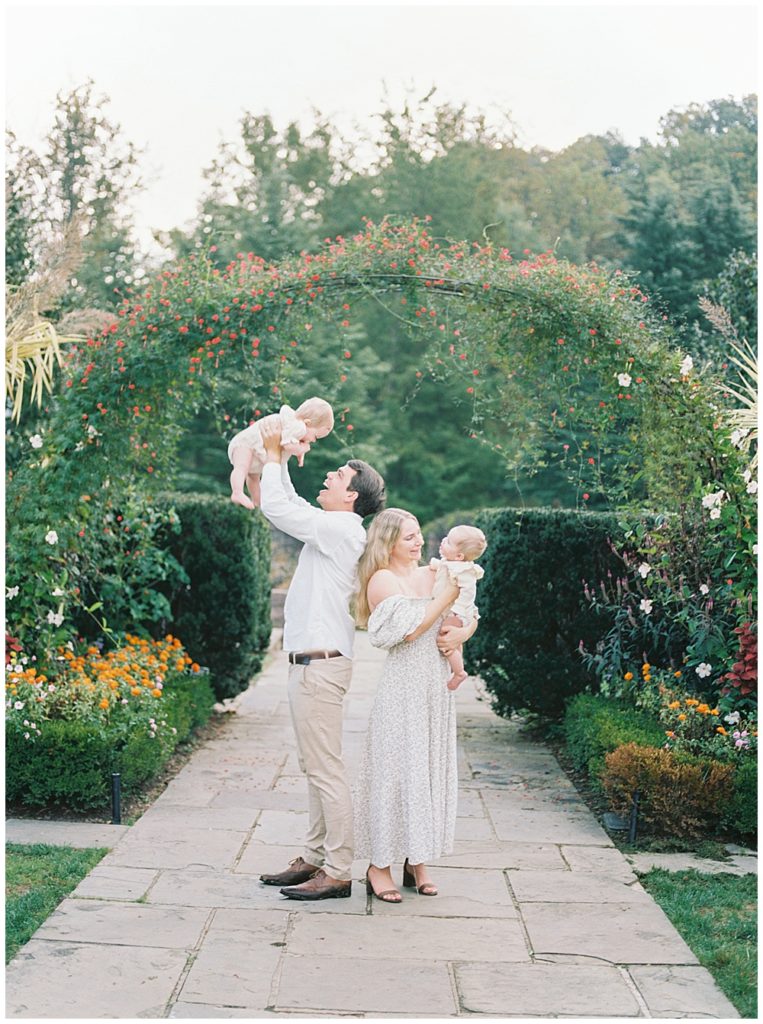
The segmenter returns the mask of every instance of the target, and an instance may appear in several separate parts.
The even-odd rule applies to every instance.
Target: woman
[[[428,875],[426,862],[452,850],[455,828],[457,789],[456,719],[454,694],[446,688],[450,668],[436,645],[442,617],[458,595],[458,588],[452,584],[437,598],[431,597],[435,574],[427,567],[418,565],[424,541],[416,518],[404,510],[391,508],[378,514],[369,529],[366,548],[358,567],[360,586],[356,615],[359,626],[367,625],[372,645],[390,649],[369,721],[366,745],[355,788],[355,855],[369,856],[371,862],[366,876],[367,890],[385,902],[400,903],[402,898],[391,877],[391,863],[404,859],[403,886],[415,887],[422,896],[438,894]],[[472,635],[477,623],[463,629],[453,629],[447,643],[453,646]]]

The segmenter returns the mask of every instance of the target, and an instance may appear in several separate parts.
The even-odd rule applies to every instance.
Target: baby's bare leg
[[[452,674],[447,683],[447,688],[455,691],[467,676],[464,668],[463,657],[463,645],[458,645],[460,646],[445,657],[452,669]],[[446,617],[443,621],[443,625],[454,625],[460,627],[464,625],[460,616],[452,614]]]
[[[244,493],[244,484],[248,481],[253,452],[243,445],[235,448],[231,454],[231,459],[234,467],[230,475],[231,492],[231,501],[250,509],[254,509],[255,505]]]
[[[251,496],[254,506],[260,507],[261,503],[260,480],[260,474],[249,473],[247,477],[247,487]]]

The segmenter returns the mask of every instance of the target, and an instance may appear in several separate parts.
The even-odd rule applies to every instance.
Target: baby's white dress
[[[476,584],[484,575],[484,569],[476,563],[468,561],[449,560],[432,558],[430,562],[430,567],[437,570],[433,590],[433,596],[439,596],[451,579],[459,588],[459,593],[449,613],[453,613],[459,616],[465,626],[470,624],[475,618],[479,619],[479,613],[475,602],[476,598]]]
[[[382,601],[371,614],[367,628],[372,645],[389,650],[370,717],[366,743],[354,789],[355,847],[357,857],[367,857],[379,868],[408,858],[412,864],[429,862],[453,850],[457,805],[457,756],[455,695],[445,687],[451,671],[435,642],[442,621],[438,619],[426,633],[410,643],[403,640],[422,622],[430,598],[393,595]]]
[[[259,473],[267,460],[267,456],[262,439],[259,421],[256,422],[234,435],[228,446],[228,458],[233,465],[232,453],[236,447],[248,447],[256,457],[251,466],[249,472],[253,474]],[[287,405],[283,405],[279,411],[281,422],[281,446],[295,443],[304,438],[307,428],[305,422],[297,418],[294,410]]]

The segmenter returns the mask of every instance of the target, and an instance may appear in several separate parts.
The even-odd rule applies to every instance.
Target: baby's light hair
[[[478,528],[466,525],[458,525],[450,530],[450,536],[451,542],[467,561],[472,561],[477,558],[486,550],[487,542],[484,533]],[[455,538],[451,535],[457,530],[461,535],[460,539]]]
[[[311,397],[301,403],[295,411],[295,414],[304,421],[309,421],[312,428],[327,428],[329,431],[333,429],[334,423],[334,417],[333,410],[330,404],[321,398],[315,397]]]

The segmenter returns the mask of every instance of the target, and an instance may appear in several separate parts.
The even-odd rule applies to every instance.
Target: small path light
[[[112,824],[121,824],[121,777],[119,773],[112,773],[111,778],[112,817]]]

